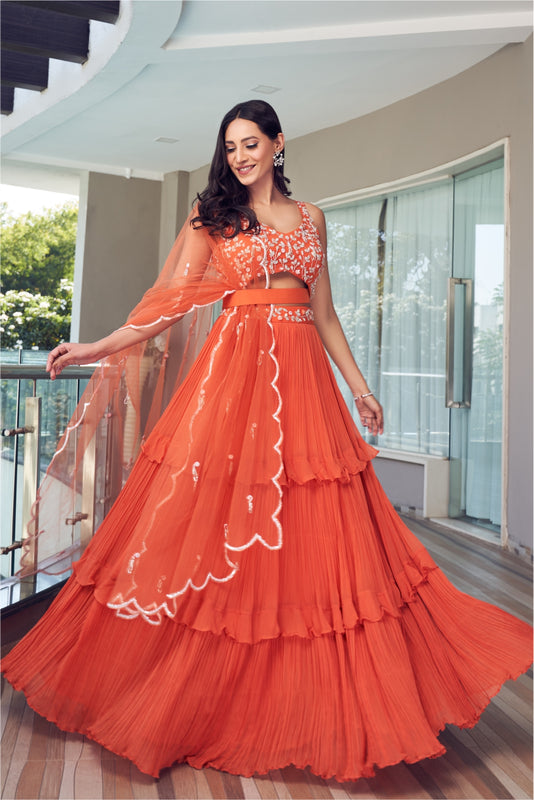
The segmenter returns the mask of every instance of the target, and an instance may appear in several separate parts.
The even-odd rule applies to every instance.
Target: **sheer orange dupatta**
[[[130,314],[124,327],[149,330],[167,319],[170,325],[165,331],[130,348],[103,359],[95,370],[60,440],[56,451],[41,483],[23,544],[20,570],[15,578],[7,579],[4,586],[36,573],[60,575],[69,571],[110,508],[126,479],[137,456],[142,441],[147,437],[189,369],[205,339],[211,323],[211,305],[234,288],[213,267],[211,256],[218,240],[204,229],[190,226],[196,209],[189,216],[176,240],[159,277]]]

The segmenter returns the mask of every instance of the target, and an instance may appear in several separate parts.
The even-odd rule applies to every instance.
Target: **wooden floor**
[[[209,769],[196,770],[186,765],[178,765],[163,772],[159,782],[144,775],[128,762],[79,735],[63,733],[29,709],[22,694],[14,692],[9,684],[3,683],[2,794],[4,800],[50,798],[98,800],[102,798],[134,798],[141,800],[172,798],[328,798],[449,798],[533,798],[532,767],[532,674],[531,670],[516,681],[506,684],[484,713],[478,725],[470,731],[449,727],[439,737],[448,750],[443,757],[411,765],[401,764],[380,771],[376,777],[343,784],[318,778],[306,771],[287,768],[252,778],[242,778]],[[482,541],[477,541],[426,521],[407,519],[409,525],[457,587],[481,599],[489,601],[526,620],[531,621],[532,599],[532,572],[529,564]]]

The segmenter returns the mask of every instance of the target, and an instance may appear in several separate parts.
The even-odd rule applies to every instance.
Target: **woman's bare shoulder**
[[[312,219],[317,226],[321,226],[325,224],[325,219],[323,211],[317,206],[309,202],[304,201],[304,205],[305,205]]]
[[[312,220],[315,225],[320,233],[323,234],[326,232],[326,226],[325,217],[323,211],[317,206],[313,204],[308,202],[303,202],[306,208],[309,213]]]

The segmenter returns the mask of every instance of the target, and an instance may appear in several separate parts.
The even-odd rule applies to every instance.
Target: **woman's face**
[[[284,145],[284,136],[280,133],[274,141],[263,133],[256,123],[246,119],[238,118],[231,122],[226,129],[225,142],[227,161],[230,168],[240,182],[247,187],[253,186],[268,179],[272,179],[273,171],[273,156],[275,152],[282,149]]]

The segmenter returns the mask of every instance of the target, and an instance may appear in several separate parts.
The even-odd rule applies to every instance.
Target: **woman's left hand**
[[[369,433],[375,436],[383,433],[383,408],[373,395],[365,397],[355,400],[356,405],[363,427],[368,429]]]

